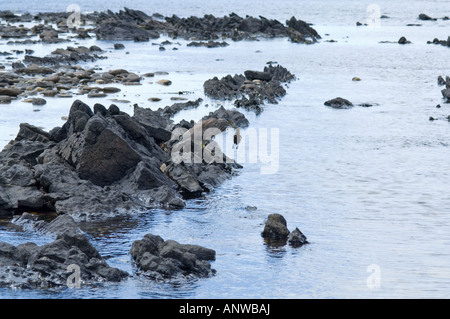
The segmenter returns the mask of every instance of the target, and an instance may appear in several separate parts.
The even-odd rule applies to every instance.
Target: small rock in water
[[[125,49],[125,46],[121,43],[115,43],[114,45],[114,49],[116,50]]]
[[[147,234],[140,240],[134,241],[129,252],[137,267],[143,272],[146,277],[158,279],[166,279],[182,275],[192,275],[198,277],[209,277],[217,272],[212,268],[209,261],[215,260],[216,254],[214,250],[197,245],[187,244],[181,244],[173,240],[168,240],[164,241],[161,237],[151,234]]]
[[[431,17],[423,13],[421,13],[420,15],[419,13],[418,19],[421,20],[427,21],[429,20],[434,21],[438,20],[436,19]]]
[[[286,219],[281,215],[279,214],[270,214],[267,219],[264,229],[261,235],[265,238],[270,239],[280,239],[285,240],[288,238],[289,232],[287,225]]]
[[[360,103],[362,104],[358,104],[358,106],[363,107],[371,107],[374,105],[371,103]]]
[[[0,104],[10,104],[12,100],[12,97],[10,96],[4,95],[0,95]]]
[[[147,99],[152,102],[156,102],[161,101],[161,98],[152,97],[152,98]]]
[[[43,105],[45,105],[47,103],[45,99],[41,98],[33,98],[31,101],[32,105],[38,106]]]
[[[272,79],[272,75],[268,72],[264,72],[248,70],[244,72],[245,77],[249,80],[251,81],[254,80],[269,81]]]
[[[130,102],[129,100],[119,99],[111,99],[111,101],[118,103],[130,103]]]
[[[101,89],[103,92],[104,93],[116,93],[122,91],[118,88],[114,87],[105,87]]]
[[[354,77],[353,76],[352,81],[360,81],[362,80],[358,77]]]
[[[399,44],[405,44],[412,43],[406,39],[406,38],[402,36],[398,41]]]

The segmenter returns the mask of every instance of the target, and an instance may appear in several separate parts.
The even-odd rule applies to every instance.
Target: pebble
[[[92,92],[88,94],[88,97],[91,98],[100,98],[105,97],[108,95],[105,93],[96,92]]]
[[[40,106],[41,105],[45,105],[47,103],[45,99],[41,98],[33,98],[31,101],[32,105]]]

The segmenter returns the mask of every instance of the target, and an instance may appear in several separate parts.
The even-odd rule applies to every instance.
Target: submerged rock
[[[50,236],[54,236],[65,233],[72,234],[81,234],[83,233],[76,223],[73,218],[66,214],[60,215],[54,219],[50,222],[46,222],[45,220],[39,218],[39,215],[27,213],[26,212],[19,216],[15,216],[11,221],[12,224],[19,226],[23,229],[27,231],[32,231],[37,232],[44,235]]]
[[[168,279],[179,276],[185,276],[208,277],[212,275],[216,272],[211,266],[209,262],[215,260],[216,251],[197,245],[181,244],[173,240],[168,240],[164,241],[161,237],[151,234],[147,234],[140,240],[134,241],[129,252],[137,267],[146,276],[155,279]]]
[[[285,22],[289,28],[289,37],[292,42],[309,44],[317,42],[317,40],[321,38],[315,29],[314,29],[307,23],[301,20],[297,20],[294,16],[289,20]]]
[[[22,93],[24,91],[17,88],[12,87],[8,87],[6,88],[0,88],[0,95],[3,96],[16,97]]]
[[[402,36],[398,41],[399,44],[407,44],[412,43],[406,39],[406,38]]]
[[[10,104],[14,97],[13,97],[6,95],[0,95],[0,104]]]
[[[306,236],[297,228],[293,231],[291,233],[287,227],[287,223],[285,218],[280,214],[270,214],[267,218],[264,229],[261,234],[261,235],[269,246],[284,246],[288,242],[293,247],[299,247],[307,243],[308,243]]]

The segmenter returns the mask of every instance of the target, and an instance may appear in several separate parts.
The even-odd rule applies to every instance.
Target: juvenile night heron
[[[223,154],[218,144],[214,140],[215,136],[225,131],[228,127],[232,127],[236,129],[232,122],[228,120],[220,118],[211,118],[200,121],[182,135],[179,140],[174,146],[175,151],[179,151],[179,155],[183,156],[184,152],[189,151],[194,158],[194,161],[199,161],[204,156],[204,152],[206,152],[212,157],[216,156],[221,157],[219,154]],[[234,140],[236,145],[240,140],[240,134],[238,133],[239,139],[235,135]],[[195,150],[203,149],[203,152],[198,152]],[[191,153],[193,149],[195,151]]]

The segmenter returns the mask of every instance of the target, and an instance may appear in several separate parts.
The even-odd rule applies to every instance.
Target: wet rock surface
[[[230,124],[234,127],[238,127],[243,128],[248,127],[250,123],[249,122],[247,118],[241,113],[235,109],[226,109],[222,106],[215,111],[210,113],[202,118],[202,120],[204,120],[212,118],[217,118],[224,119],[230,122]]]
[[[214,41],[211,40],[207,42],[199,41],[193,41],[186,45],[189,47],[205,47],[210,48],[225,47],[230,45],[227,42],[223,41],[222,42]]]
[[[228,75],[219,80],[217,77],[206,81],[204,84],[204,91],[206,95],[214,99],[223,100],[235,100],[234,105],[238,108],[243,108],[259,114],[263,111],[262,105],[266,103],[277,104],[278,99],[286,95],[286,91],[281,83],[288,83],[296,78],[287,69],[279,65],[273,66],[271,62],[262,72],[258,71],[248,70],[243,73],[246,75],[238,74],[233,76]]]
[[[87,104],[77,100],[73,103],[66,123],[62,126],[46,132],[29,124],[21,124],[18,135],[0,154],[0,210],[19,213],[26,211],[53,211],[59,214],[67,213],[79,219],[107,219],[138,209],[146,209],[163,205],[171,208],[184,207],[183,195],[190,197],[200,196],[204,192],[208,192],[225,180],[236,174],[241,166],[233,161],[207,163],[202,159],[197,162],[174,162],[171,158],[171,133],[172,121],[168,115],[163,115],[158,111],[135,107],[135,117],[121,111],[113,103],[108,109],[100,104],[96,104],[93,111]],[[226,124],[221,130],[228,128],[228,122],[224,120]]]
[[[279,239],[287,239],[289,232],[287,225],[286,219],[281,215],[279,214],[270,214],[267,218],[264,229],[262,233],[262,236],[266,238],[278,240]]]
[[[434,115],[428,117],[429,121],[431,122],[443,120],[443,121],[450,122],[450,116],[446,107],[445,108],[446,104],[450,103],[450,76],[445,76],[445,79],[443,76],[439,75],[437,78],[437,82],[438,86],[445,87],[441,89],[441,93],[443,101],[443,105],[439,104],[435,105],[436,110],[436,114],[432,114]]]
[[[67,43],[77,43],[77,39],[88,39],[94,36],[100,40],[123,41],[146,41],[157,38],[161,35],[192,40],[187,46],[214,48],[230,45],[222,39],[238,40],[279,37],[287,37],[291,42],[306,43],[316,43],[321,36],[307,23],[293,17],[284,24],[278,21],[260,17],[241,17],[233,13],[228,16],[220,17],[210,16],[181,18],[174,15],[169,17],[149,16],[141,11],[125,8],[117,12],[108,11],[81,14],[80,19],[84,24],[77,28],[70,28],[67,24],[69,13],[63,12],[28,14],[19,15],[6,11],[0,18],[11,23],[33,22],[32,28],[21,25],[0,25],[0,36],[4,39],[12,39],[8,44]],[[10,71],[0,74],[0,89],[8,90],[4,94],[0,92],[0,103],[9,104],[13,100],[5,96],[15,97],[18,99],[38,96],[47,97],[70,97],[76,94],[85,94],[92,98],[103,98],[114,92],[107,92],[95,87],[89,87],[90,83],[100,84],[117,83],[128,85],[140,85],[140,76],[131,72],[115,73],[111,70],[106,72],[96,72],[91,69],[84,69],[76,64],[83,62],[91,62],[107,58],[101,48],[95,45],[89,47],[83,46],[68,45],[59,48],[44,56],[35,56],[32,49],[14,53],[15,58]],[[277,98],[286,93],[266,76],[260,79],[250,72],[245,80],[257,83],[246,83],[243,87],[245,95],[236,102],[236,106],[260,113],[263,102],[276,103]],[[123,43],[113,43],[114,50],[124,49]],[[240,88],[244,83],[239,79],[235,79]],[[164,45],[173,43],[165,40],[160,48],[164,49]],[[170,85],[172,81],[168,80],[162,85]],[[268,92],[262,98],[258,97],[264,92]],[[3,55],[14,55],[5,51]],[[231,83],[221,83],[227,86]],[[285,82],[278,77],[278,81]]]
[[[196,245],[186,244],[181,244],[173,240],[164,240],[159,236],[151,234],[147,234],[140,240],[134,241],[129,252],[139,271],[144,275],[151,278],[159,280],[182,276],[208,277],[212,275],[216,272],[211,266],[210,261],[215,261],[216,252],[211,249]]]
[[[433,41],[427,41],[427,44],[431,44],[440,45],[447,47],[450,47],[450,37],[448,37],[447,40],[441,40],[437,38],[434,38]]]

